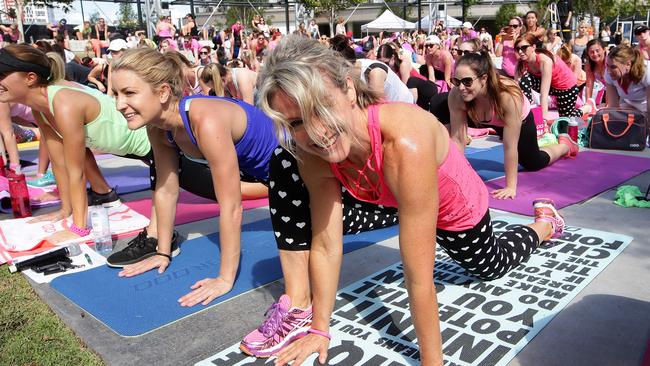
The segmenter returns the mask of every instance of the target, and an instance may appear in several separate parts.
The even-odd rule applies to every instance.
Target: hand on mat
[[[57,192],[45,192],[40,195],[36,197],[35,197],[31,200],[39,203],[46,202],[60,201],[60,198]]]
[[[216,298],[229,292],[232,288],[233,284],[219,277],[217,278],[207,278],[196,282],[191,288],[193,291],[177,300],[181,306],[191,307],[201,302],[203,306],[206,305]]]
[[[71,240],[80,238],[80,236],[68,230],[60,230],[62,231],[58,231],[51,235],[45,238],[45,240],[46,240],[52,244],[56,244],[65,242]]]
[[[309,334],[304,337],[293,342],[283,350],[276,354],[275,366],[285,365],[293,361],[292,365],[297,366],[301,365],[307,357],[314,353],[319,353],[319,364],[325,364],[327,357],[327,353],[329,346],[329,339],[320,335],[313,334]]]
[[[29,224],[41,222],[48,221],[54,222],[59,221],[69,216],[69,214],[67,214],[61,210],[57,210],[50,213],[37,216],[33,217],[33,219],[28,221],[27,223]]]
[[[506,187],[502,189],[498,189],[491,192],[492,196],[493,197],[497,199],[514,199],[516,195],[516,188],[512,188]]]
[[[170,264],[170,260],[167,258],[159,255],[155,255],[136,263],[129,265],[125,266],[123,270],[118,273],[118,277],[132,277],[144,273],[158,267],[158,273],[163,273]]]

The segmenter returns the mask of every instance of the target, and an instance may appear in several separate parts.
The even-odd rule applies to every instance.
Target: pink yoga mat
[[[552,198],[559,209],[583,201],[614,187],[639,174],[650,169],[650,159],[639,157],[589,151],[583,151],[574,159],[561,159],[550,166],[536,172],[519,172],[518,177],[517,197],[513,200],[499,200],[490,198],[490,207],[496,209],[527,215],[533,215],[532,201],[537,198]],[[505,177],[486,182],[489,191],[505,187]]]
[[[195,195],[185,191],[180,193],[176,211],[175,224],[179,225],[197,221],[218,216],[220,211],[219,205],[213,201]],[[149,218],[151,207],[151,198],[128,202],[123,202],[128,206],[137,212]],[[241,201],[244,209],[250,209],[268,205],[268,198],[262,198],[264,199],[248,200]]]

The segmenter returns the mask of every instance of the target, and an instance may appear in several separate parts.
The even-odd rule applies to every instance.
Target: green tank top
[[[114,99],[95,89],[84,87],[78,88],[59,85],[51,85],[47,87],[47,93],[50,112],[54,115],[53,106],[53,100],[57,92],[63,89],[69,89],[80,91],[93,97],[100,103],[100,111],[97,117],[92,121],[84,125],[85,138],[86,146],[94,150],[121,156],[131,155],[144,156],[148,154],[151,148],[145,127],[135,130],[130,130],[124,117],[117,109]],[[56,127],[50,125],[60,138],[61,136]],[[43,120],[49,124],[47,118],[42,114]]]

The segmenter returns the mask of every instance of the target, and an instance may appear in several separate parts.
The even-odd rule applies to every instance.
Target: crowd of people
[[[580,148],[568,134],[557,135],[559,144],[538,147],[534,108],[541,108],[542,119],[550,121],[553,107],[563,117],[583,118],[601,106],[636,108],[645,113],[650,106],[650,74],[649,67],[650,31],[644,24],[634,30],[640,46],[611,44],[613,37],[593,36],[583,21],[572,38],[541,26],[534,10],[522,17],[514,17],[494,36],[484,27],[477,32],[469,21],[454,31],[437,22],[433,32],[381,33],[354,41],[340,18],[332,38],[322,34],[313,20],[288,37],[256,15],[248,32],[240,20],[223,30],[200,29],[191,13],[178,31],[168,17],[161,17],[152,40],[139,31],[126,38],[111,34],[102,18],[94,26],[87,22],[75,29],[78,40],[88,40],[88,56],[80,58],[65,45],[70,36],[63,22],[51,26],[55,42],[39,41],[32,45],[8,45],[0,50],[0,134],[9,154],[8,168],[20,170],[12,122],[35,128],[41,139],[38,174],[29,184],[40,186],[56,183],[62,204],[59,210],[35,218],[44,222],[72,217],[69,229],[52,234],[49,241],[60,242],[89,235],[88,205],[119,203],[119,196],[103,177],[93,155],[93,150],[142,161],[150,167],[153,195],[150,224],[123,249],[108,256],[108,266],[120,268],[119,276],[130,277],[152,270],[165,271],[180,252],[179,235],[173,230],[176,205],[180,189],[220,202],[219,229],[221,258],[218,276],[198,281],[179,301],[181,306],[205,305],[231,290],[239,267],[243,199],[267,197],[286,287],[285,294],[270,307],[262,324],[242,339],[241,350],[256,357],[277,356],[276,364],[299,363],[315,351],[324,363],[330,338],[329,321],[333,309],[342,254],[342,235],[400,224],[400,246],[412,315],[423,365],[442,365],[441,339],[433,275],[435,244],[439,244],[469,274],[484,281],[500,278],[528,258],[542,241],[561,235],[565,221],[549,198],[533,201],[534,222],[494,235],[487,200],[516,198],[518,165],[531,172],[543,169],[559,159],[576,157]],[[468,128],[493,128],[503,140],[506,186],[490,192],[463,155],[468,140]]]

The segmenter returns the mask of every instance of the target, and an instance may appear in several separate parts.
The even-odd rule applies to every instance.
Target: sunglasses
[[[473,53],[475,51],[465,50],[456,49],[456,52],[461,56]]]
[[[483,76],[483,74],[472,78],[473,77],[468,77],[460,79],[456,78],[455,77],[450,79],[451,83],[455,86],[459,87],[461,83],[463,85],[466,87],[471,87],[473,84],[474,80],[475,80]]]
[[[426,44],[425,46],[426,48],[430,48],[434,47],[434,44]]]
[[[199,53],[202,55],[207,55],[210,53],[208,52],[203,51]]]
[[[521,27],[520,26],[519,24],[509,24],[508,26],[516,29],[517,28]]]
[[[525,53],[526,51],[531,45],[522,45],[514,47],[515,52],[519,52],[521,51]]]

